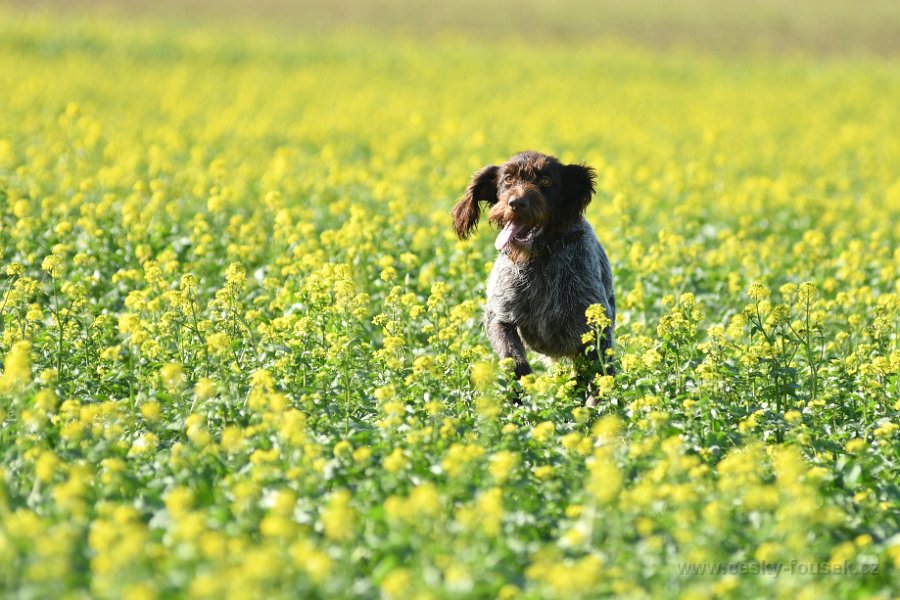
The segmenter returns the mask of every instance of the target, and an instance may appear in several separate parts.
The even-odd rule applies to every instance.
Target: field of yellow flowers
[[[17,598],[597,598],[890,597],[900,587],[900,284],[900,66],[880,58],[715,57],[693,52],[662,53],[617,44],[549,42],[536,46],[451,36],[389,39],[367,33],[298,36],[228,28],[179,28],[108,22],[72,22],[0,12],[0,593]],[[618,376],[599,379],[600,409],[588,410],[574,392],[569,363],[550,365],[522,381],[521,405],[509,401],[517,383],[488,347],[480,322],[484,282],[494,253],[488,225],[469,243],[455,240],[448,212],[476,168],[528,147],[595,166],[599,190],[587,214],[613,261],[619,300]]]

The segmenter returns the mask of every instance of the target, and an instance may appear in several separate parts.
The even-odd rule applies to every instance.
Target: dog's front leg
[[[495,352],[502,358],[512,358],[515,366],[515,374],[518,379],[533,372],[527,360],[526,351],[523,343],[515,325],[502,322],[491,312],[487,312],[485,321],[488,338]]]

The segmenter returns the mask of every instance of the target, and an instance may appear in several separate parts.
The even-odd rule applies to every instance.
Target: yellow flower
[[[412,578],[408,570],[404,568],[396,568],[383,577],[379,586],[382,593],[388,600],[404,598],[409,597]]]
[[[802,415],[799,411],[791,410],[786,412],[784,416],[785,420],[789,423],[796,423],[802,421]]]
[[[597,398],[605,398],[609,396],[613,389],[615,384],[615,381],[613,377],[608,375],[597,375],[594,379],[594,393]]]
[[[19,341],[12,346],[4,361],[4,370],[2,376],[0,376],[0,391],[10,390],[12,388],[25,385],[31,381],[31,344],[26,341]]]
[[[344,541],[349,539],[354,535],[355,519],[355,514],[350,505],[350,492],[346,490],[338,490],[331,495],[321,515],[321,522],[326,537],[334,541]]]
[[[336,444],[333,449],[333,453],[335,457],[344,457],[352,454],[353,448],[350,442],[346,440],[342,440]]]
[[[165,498],[166,509],[174,516],[178,516],[185,515],[193,505],[194,494],[189,488],[183,487],[176,487],[169,491]]]
[[[641,357],[641,363],[647,368],[651,369],[658,365],[662,360],[662,355],[655,349],[651,348],[646,351]]]
[[[228,452],[235,452],[239,450],[243,441],[243,435],[241,429],[235,426],[227,426],[222,428],[220,442],[222,449]]]
[[[178,363],[171,362],[162,366],[160,370],[160,377],[166,389],[171,392],[176,392],[184,385],[185,379],[184,371],[182,365]]]
[[[611,321],[606,314],[605,308],[600,304],[593,304],[588,307],[585,314],[587,323],[592,326],[601,329],[608,327],[611,323]]]
[[[555,435],[555,424],[550,421],[545,421],[535,426],[532,430],[532,438],[541,443],[545,443]]]
[[[615,441],[618,437],[622,428],[622,423],[620,419],[613,415],[609,415],[595,422],[592,428],[592,433],[594,437],[607,443]]]
[[[118,322],[118,329],[123,335],[135,337],[143,333],[142,321],[138,315],[132,314],[124,314],[119,317]],[[140,338],[135,339],[135,343],[139,343]]]
[[[140,408],[140,412],[143,418],[148,421],[154,421],[160,418],[161,413],[160,404],[155,401],[148,401],[141,404]]]
[[[467,528],[476,529],[490,537],[496,537],[500,533],[504,513],[502,490],[495,487],[482,492],[470,506],[461,507],[457,512],[457,520]]]
[[[122,596],[123,600],[155,600],[158,596],[157,591],[148,583],[135,583],[127,586],[123,591]]]
[[[471,590],[472,584],[472,579],[468,569],[461,565],[457,564],[452,564],[444,570],[444,582],[448,589],[458,593],[463,593]]]
[[[429,482],[425,482],[413,488],[407,500],[407,506],[411,513],[419,517],[434,517],[441,513],[441,504],[439,492],[435,486]]]
[[[501,450],[491,456],[488,469],[491,475],[499,485],[504,483],[508,478],[511,473],[519,464],[519,458],[517,454],[513,452],[505,450]]]
[[[536,477],[541,480],[550,478],[553,474],[554,470],[551,465],[542,465],[534,468],[533,472]]]
[[[806,282],[802,283],[799,287],[799,298],[803,301],[809,303],[813,302],[815,300],[818,293],[816,286],[811,282]]]
[[[134,456],[151,453],[155,451],[159,441],[158,437],[150,431],[138,437],[134,440],[128,453],[130,456]]]
[[[609,452],[604,448],[598,448],[588,466],[589,476],[586,489],[599,504],[609,504],[617,498],[624,481],[624,477]]]
[[[383,463],[385,470],[391,473],[396,473],[406,468],[408,464],[408,460],[404,454],[403,450],[399,448],[395,448],[390,455],[386,456]]]
[[[295,564],[302,569],[319,585],[324,584],[332,573],[333,562],[329,555],[315,547],[311,543],[304,540],[296,543],[290,547],[290,552]]]
[[[359,463],[364,463],[368,461],[371,456],[372,452],[370,448],[366,446],[362,446],[353,451],[353,458],[354,462]]]
[[[769,563],[774,562],[778,555],[778,546],[770,542],[763,542],[757,549],[754,555],[755,560],[764,563]]]
[[[900,568],[900,543],[894,543],[893,545],[889,546],[885,552],[886,556],[890,559],[892,564],[894,568]]]
[[[753,282],[750,286],[748,292],[749,296],[756,301],[760,301],[765,299],[769,297],[770,293],[769,289],[765,285],[760,282]]]
[[[567,450],[576,450],[579,446],[582,440],[581,434],[577,432],[570,432],[560,438],[560,445]]]
[[[51,389],[43,389],[35,396],[34,403],[35,408],[46,413],[54,413],[56,409],[58,400],[55,392]]]
[[[207,348],[211,355],[221,357],[226,356],[231,350],[232,340],[226,333],[218,332],[209,335],[207,338]]]
[[[573,409],[573,416],[576,422],[581,423],[586,422],[589,417],[591,413],[590,409],[580,406]]]
[[[568,548],[571,548],[581,546],[588,541],[588,536],[586,531],[582,528],[576,526],[563,533],[559,541],[561,546]]]
[[[450,477],[456,477],[461,475],[469,462],[478,458],[484,453],[484,448],[475,444],[464,444],[454,443],[450,447],[440,465]]]
[[[226,283],[231,286],[238,289],[242,288],[246,282],[246,272],[243,266],[239,263],[231,263],[228,267],[225,272]]]
[[[215,396],[217,392],[215,383],[212,379],[204,377],[199,379],[194,386],[194,392],[196,399],[201,401],[206,400]]]
[[[62,257],[55,254],[52,254],[45,257],[42,262],[41,268],[52,277],[55,278],[61,276],[63,261]]]
[[[900,425],[896,423],[886,420],[881,422],[879,426],[873,432],[876,437],[883,438],[887,438],[892,437],[897,430],[900,429]]]
[[[476,389],[483,391],[487,390],[496,379],[496,375],[494,367],[492,363],[484,361],[473,364],[471,371],[471,379]]]
[[[392,266],[388,266],[381,270],[380,278],[382,281],[389,282],[394,280],[398,277],[398,273],[396,269]]]
[[[35,473],[38,479],[43,482],[48,482],[52,480],[57,470],[60,461],[57,455],[51,451],[47,450],[41,453],[35,465]]]
[[[488,396],[481,396],[476,399],[476,412],[478,416],[484,419],[496,419],[502,412],[502,408],[499,402],[494,397]]]
[[[191,597],[200,598],[208,598],[220,596],[226,583],[219,577],[212,573],[197,573],[191,581],[188,587],[188,592]]]
[[[855,454],[863,452],[867,445],[865,440],[860,438],[855,438],[847,442],[844,447],[845,451],[850,454]]]

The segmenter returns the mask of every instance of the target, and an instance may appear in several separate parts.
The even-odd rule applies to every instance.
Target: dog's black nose
[[[508,201],[509,207],[515,211],[516,210],[526,207],[527,203],[525,197],[516,197],[518,198],[513,198]]]

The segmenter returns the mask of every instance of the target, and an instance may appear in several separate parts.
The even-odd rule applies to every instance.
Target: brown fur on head
[[[483,168],[474,174],[467,188],[463,197],[454,207],[452,211],[455,231],[460,239],[467,239],[477,226],[480,214],[479,202],[487,202],[492,205],[497,202],[497,178],[498,166],[491,165]]]
[[[564,165],[554,157],[527,150],[515,155],[502,165],[485,167],[475,175],[467,188],[466,193],[453,210],[455,230],[461,239],[468,237],[476,226],[480,215],[479,200],[490,204],[488,220],[502,229],[511,223],[536,235],[551,237],[565,234],[579,219],[595,191],[595,171],[589,167],[577,164]],[[509,255],[514,261],[527,257],[530,245],[514,237],[509,244]]]

